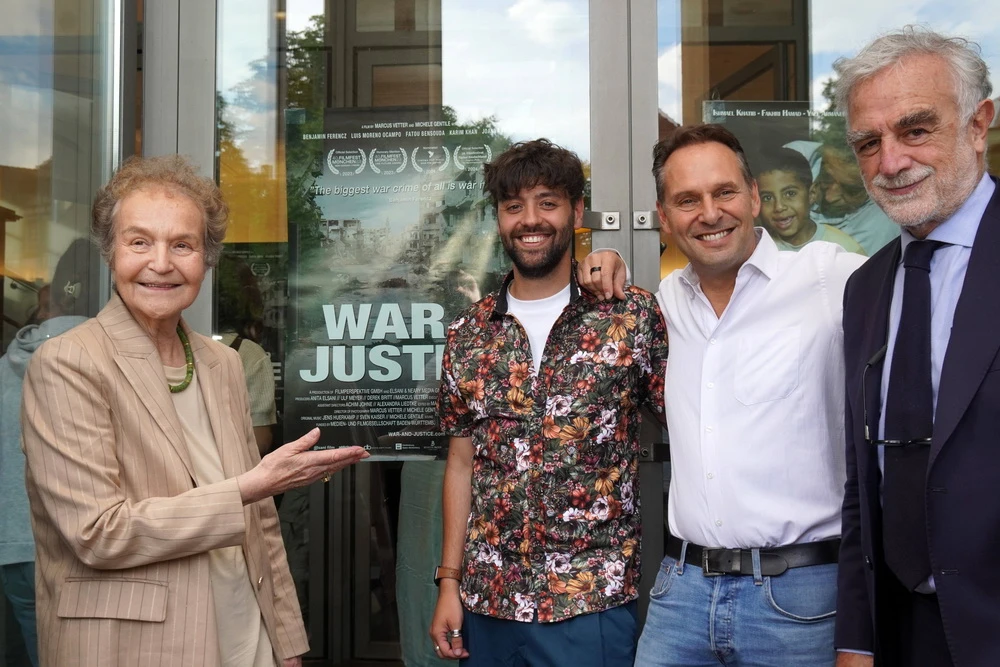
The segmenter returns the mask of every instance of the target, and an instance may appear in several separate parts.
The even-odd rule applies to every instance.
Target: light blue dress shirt
[[[973,245],[982,217],[995,189],[995,184],[985,173],[971,195],[953,216],[932,231],[926,239],[951,244],[937,250],[933,255],[930,268],[931,306],[931,363],[932,397],[935,413],[942,367],[949,341],[956,308],[963,286]],[[891,365],[901,313],[904,276],[902,261],[907,245],[917,239],[904,228],[901,233],[902,254],[896,271],[890,308],[887,350],[883,366],[880,396],[881,415],[879,426],[880,437],[884,438],[885,414],[884,409]],[[921,593],[935,590],[932,577],[917,589]],[[879,468],[884,472],[884,448],[879,446]]]

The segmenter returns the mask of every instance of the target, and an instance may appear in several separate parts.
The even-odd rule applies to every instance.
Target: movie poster
[[[704,103],[703,121],[723,125],[736,135],[744,149],[761,198],[761,210],[756,223],[768,232],[780,250],[797,251],[809,243],[823,241],[834,243],[849,251],[869,256],[899,235],[899,229],[868,197],[854,156],[845,139],[846,128],[843,114],[813,109],[808,102],[751,102],[709,101]],[[661,276],[686,265],[687,261],[668,241],[668,247],[661,258]]]
[[[441,455],[448,443],[436,429],[436,399],[447,326],[458,312],[494,288],[509,268],[496,235],[495,215],[482,194],[483,165],[507,146],[490,121],[462,125],[446,108],[411,110],[329,109],[322,119],[310,118],[300,109],[286,113],[288,134],[289,309],[285,363],[285,442],[295,439],[317,426],[322,429],[320,447],[363,446],[378,458],[433,458]]]

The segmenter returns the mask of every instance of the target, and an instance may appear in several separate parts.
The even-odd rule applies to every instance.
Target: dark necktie
[[[913,241],[907,245],[904,255],[904,282],[901,314],[891,363],[885,409],[884,440],[917,441],[931,438],[933,430],[933,407],[931,369],[931,334],[930,264],[934,251],[945,244],[933,241]],[[926,529],[925,490],[930,448],[929,443],[912,443],[901,445],[886,445],[884,450],[883,507],[883,541],[886,563],[904,586],[912,591],[930,576],[931,570]]]

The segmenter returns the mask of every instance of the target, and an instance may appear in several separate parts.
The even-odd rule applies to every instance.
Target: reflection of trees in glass
[[[482,296],[491,290],[499,277],[507,268],[507,261],[496,233],[493,210],[482,191],[483,173],[481,167],[474,169],[467,168],[454,174],[445,185],[444,206],[425,215],[420,225],[425,224],[435,217],[440,219],[444,227],[440,240],[427,256],[404,256],[409,262],[430,267],[433,298],[444,306],[449,318],[469,303],[469,284],[475,284]],[[500,130],[497,117],[493,115],[461,123],[453,106],[442,106],[441,111],[442,120],[449,121],[449,129],[459,136],[472,136],[488,147],[495,158],[512,144],[512,138]]]
[[[252,134],[264,131],[264,136],[276,136],[267,132],[264,123],[275,123],[278,138],[286,122],[279,115],[285,108],[322,110],[326,104],[325,87],[329,48],[324,43],[324,16],[312,16],[306,30],[287,32],[287,48],[283,51],[284,67],[276,67],[272,59],[262,58],[246,63],[251,74],[223,94],[217,92],[217,171],[221,188],[231,208],[231,238],[241,240],[266,238],[272,240],[284,237],[284,231],[276,228],[285,223],[285,204],[280,187],[280,175],[287,164],[300,167],[297,171],[286,173],[286,192],[305,192],[301,185],[312,181],[319,172],[318,163],[314,168],[303,162],[300,155],[284,156],[282,150],[291,148],[301,151],[303,147],[287,138],[284,144],[279,139],[274,145],[248,146],[247,141],[254,141]],[[321,214],[312,196],[301,196],[289,201],[287,211],[292,220],[302,223],[307,235],[312,227],[317,229]],[[322,113],[317,113],[298,129],[303,133],[322,126]],[[246,156],[261,150],[265,152],[265,164],[254,165]],[[280,99],[279,76],[284,73],[286,100]]]
[[[326,107],[326,71],[331,64],[330,59],[331,49],[325,42],[325,17],[321,15],[313,15],[309,20],[307,27],[301,31],[290,31],[286,33],[285,67],[286,83],[286,107],[318,110]]]
[[[285,172],[286,182],[288,222],[297,226],[297,233],[301,253],[319,251],[323,235],[321,229],[323,214],[314,194],[310,188],[322,174],[322,153],[309,146],[302,138],[303,133],[318,132],[322,131],[323,119],[321,113],[311,114],[303,113],[289,108],[286,112],[286,167]],[[293,124],[292,120],[302,118],[302,124]]]
[[[239,126],[239,118],[242,111],[235,111],[240,107],[228,103],[221,93],[216,93],[217,119],[217,162],[216,167],[220,188],[230,208],[230,231],[226,240],[245,240],[275,237],[275,227],[279,222],[279,192],[273,168],[269,165],[252,165],[247,158],[242,146],[247,128]]]
[[[839,147],[846,147],[846,120],[843,115],[836,115],[832,112],[840,111],[836,108],[835,92],[836,79],[830,78],[825,81],[822,92],[823,97],[827,102],[826,113],[819,120],[813,129],[813,139],[824,144]]]
[[[303,133],[319,133],[323,131],[323,111],[326,106],[326,74],[329,64],[330,47],[325,44],[325,16],[315,15],[309,18],[307,27],[301,31],[290,31],[286,33],[287,46],[284,56],[286,88],[285,112],[286,144],[286,183],[288,220],[297,225],[301,254],[319,251],[321,240],[324,236],[321,229],[323,214],[310,188],[323,173],[322,154],[302,141]]]

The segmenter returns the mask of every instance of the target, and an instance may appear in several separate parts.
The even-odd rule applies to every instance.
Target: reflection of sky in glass
[[[276,158],[275,120],[278,109],[276,78],[276,18],[273,14],[273,0],[222,0],[219,4],[217,66],[219,92],[230,106],[226,111],[224,120],[236,123],[239,135],[238,142],[244,156],[251,165],[273,164]],[[324,0],[287,0],[285,11],[285,31],[300,31],[307,27],[311,16],[324,14]],[[252,95],[237,102],[237,90],[249,84]]]
[[[810,8],[811,101],[815,104],[826,105],[822,92],[824,82],[833,76],[832,63],[839,57],[852,55],[877,35],[909,24],[920,24],[946,34],[960,35],[978,42],[983,51],[982,55],[990,67],[996,97],[1000,72],[1000,21],[990,20],[991,14],[984,13],[982,0],[954,0],[946,4],[935,0],[811,0]],[[658,24],[658,107],[673,119],[680,120],[680,28],[678,0],[657,0]]]
[[[33,169],[52,156],[52,145],[54,106],[61,97],[53,92],[53,68],[54,36],[53,8],[51,2],[21,0],[8,7],[5,3],[4,22],[0,32],[0,165]],[[69,95],[60,95],[67,106],[78,102]],[[94,48],[99,49],[100,45],[95,37]]]
[[[461,123],[495,115],[501,132],[519,141],[544,136],[576,152],[585,160],[589,158],[589,21],[588,0],[442,0],[443,103],[455,108]]]
[[[251,63],[270,57],[271,45],[269,33],[273,26],[274,18],[269,11],[269,0],[223,0],[219,4],[218,33],[218,87],[221,93],[228,98],[232,95],[234,86],[252,77]],[[294,6],[296,2],[290,0],[289,5]]]
[[[315,15],[322,15],[324,11],[325,0],[289,0],[286,4],[286,13],[285,20],[286,30],[291,31],[300,31],[307,27],[309,18]]]
[[[584,160],[590,156],[588,0],[479,0],[473,4],[465,0],[441,0],[442,36],[443,103],[453,107],[462,123],[495,115],[500,131],[518,141],[544,136],[579,153]],[[270,139],[259,135],[268,126],[276,104],[273,77],[254,77],[252,62],[263,62],[274,67],[273,18],[269,13],[269,0],[223,0],[220,5],[219,91],[232,104],[237,86],[253,78],[258,109],[240,108],[241,146],[251,164],[273,163],[274,153]],[[288,0],[285,12],[286,30],[297,31],[305,28],[310,16],[323,13],[324,0]]]
[[[517,140],[545,136],[572,149],[586,159],[590,152],[589,130],[588,0],[440,0],[442,27],[443,102],[455,108],[463,123],[495,114],[501,131]],[[1000,22],[982,13],[980,0],[954,0],[948,4],[930,0],[814,0],[810,1],[811,99],[822,104],[822,83],[832,75],[832,62],[838,57],[851,54],[875,35],[908,23],[921,23],[950,34],[963,34],[979,42],[995,78],[1000,75]],[[232,100],[235,86],[252,78],[251,62],[265,62],[273,69],[275,58],[273,0],[224,0],[220,5],[219,89],[226,98]],[[657,0],[658,24],[658,108],[679,122],[681,118],[680,0]],[[257,83],[260,108],[247,110],[242,120],[252,133],[273,123],[265,117],[277,100],[265,77]],[[288,0],[285,11],[286,30],[302,31],[311,15],[324,13],[324,0]],[[243,145],[253,163],[273,163],[274,153],[269,138],[246,136]],[[37,99],[38,91],[12,88],[19,97],[6,103],[32,111],[46,105]],[[5,113],[8,126],[27,118],[35,128],[39,113]],[[12,128],[3,135],[17,137],[31,136]],[[23,151],[28,142],[17,141],[18,150]]]
[[[982,0],[952,0],[946,3],[935,0],[814,0],[811,4],[811,16],[812,98],[815,103],[824,103],[821,93],[824,81],[833,76],[832,64],[839,56],[851,56],[877,35],[910,24],[920,24],[947,35],[959,35],[977,42],[982,48],[982,54],[990,69],[996,97],[1000,71],[1000,21],[995,20],[996,14],[985,10]]]
[[[277,46],[274,42],[275,18],[271,13],[274,0],[222,0],[219,11],[218,32],[219,49],[218,54],[219,89],[224,95],[231,96],[233,87],[251,77],[254,73],[250,63],[268,58],[273,58]],[[300,31],[307,27],[310,17],[324,14],[324,0],[287,0],[285,12],[285,31]]]
[[[658,109],[676,122],[681,123],[681,95],[679,86],[681,79],[680,33],[680,9],[678,5],[679,0],[657,0],[657,70],[658,92]]]

